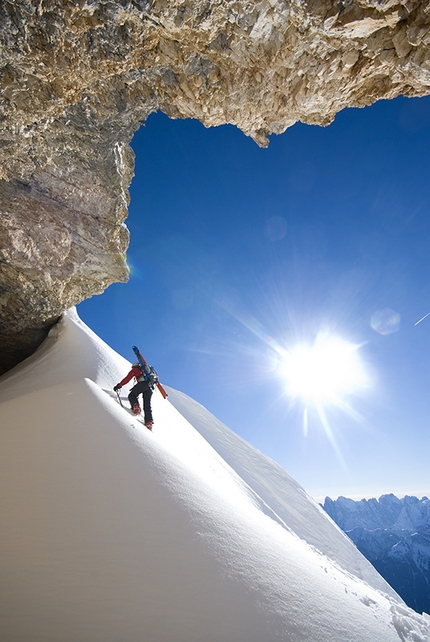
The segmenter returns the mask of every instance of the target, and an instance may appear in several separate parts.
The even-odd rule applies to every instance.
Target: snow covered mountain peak
[[[430,523],[430,501],[426,496],[421,499],[411,496],[406,496],[401,499],[392,494],[383,495],[378,499],[374,498],[357,501],[343,497],[333,500],[327,497],[324,503],[324,508],[327,512],[344,531],[348,531],[359,526],[367,529],[388,528],[394,532],[403,533],[403,531],[412,532]]]
[[[358,548],[374,566],[401,595],[407,604],[419,612],[430,612],[430,500],[426,497],[419,498],[411,496],[406,496],[400,499],[391,494],[381,496],[379,500],[375,499],[357,501],[340,498],[334,501],[327,497],[324,504],[325,510],[356,544]]]
[[[168,401],[156,392],[153,397],[155,429],[152,434],[115,399],[111,388],[128,371],[129,363],[113,351],[70,311],[34,355],[0,379],[0,541],[2,581],[0,591],[0,639],[27,642],[42,640],[100,642],[275,642],[430,642],[430,620],[411,611],[323,511],[279,466],[247,444],[186,395],[170,389]]]

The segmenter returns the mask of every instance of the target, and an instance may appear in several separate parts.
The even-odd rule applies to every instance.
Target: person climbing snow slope
[[[140,414],[141,410],[138,399],[139,395],[142,394],[143,398],[144,422],[146,426],[149,430],[152,430],[153,422],[151,403],[153,388],[149,382],[145,380],[145,377],[141,366],[138,362],[133,363],[130,371],[113,389],[116,393],[134,377],[137,382],[130,391],[128,397],[133,414]]]

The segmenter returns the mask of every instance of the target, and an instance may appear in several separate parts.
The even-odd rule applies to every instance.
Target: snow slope
[[[9,642],[143,642],[400,642],[430,641],[430,620],[409,610],[326,515],[283,470],[232,433],[204,409],[181,393],[169,390],[173,404],[156,393],[153,398],[155,424],[153,434],[119,405],[111,393],[112,386],[127,372],[129,365],[79,320],[75,311],[69,311],[36,353],[0,380],[0,639]]]

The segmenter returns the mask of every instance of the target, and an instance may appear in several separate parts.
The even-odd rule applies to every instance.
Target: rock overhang
[[[196,118],[208,127],[227,123],[235,125],[264,148],[271,133],[280,134],[297,121],[327,126],[340,110],[348,106],[362,107],[382,98],[428,95],[430,86],[430,2],[414,0],[290,0],[264,0],[260,2],[215,0],[121,0],[117,1],[5,0],[0,7],[2,143],[0,149],[0,250],[1,290],[0,313],[2,349],[0,373],[12,367],[35,349],[62,311],[118,281],[128,280],[126,256],[129,235],[124,225],[129,200],[128,189],[133,175],[134,157],[129,144],[136,130],[153,111],[161,110],[172,118]]]

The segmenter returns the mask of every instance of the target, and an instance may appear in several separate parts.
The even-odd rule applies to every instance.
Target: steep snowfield
[[[266,642],[422,642],[430,640],[430,620],[409,610],[333,523],[283,470],[236,436],[199,405],[177,391],[169,390],[173,404],[154,393],[153,404],[155,423],[153,434],[119,405],[111,393],[112,387],[127,371],[130,364],[114,352],[70,310],[36,354],[0,379],[0,639],[6,642]]]

